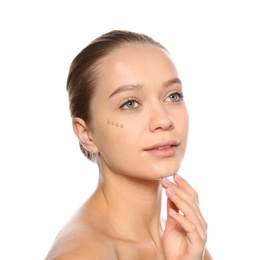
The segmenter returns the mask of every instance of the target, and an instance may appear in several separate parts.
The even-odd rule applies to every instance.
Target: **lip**
[[[157,157],[163,158],[166,157],[170,157],[176,154],[178,147],[180,143],[174,140],[169,140],[171,141],[165,141],[157,143],[143,150]]]

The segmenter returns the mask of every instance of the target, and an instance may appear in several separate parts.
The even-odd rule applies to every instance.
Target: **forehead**
[[[112,91],[116,87],[126,84],[140,84],[145,85],[163,82],[171,78],[178,77],[178,74],[176,68],[169,55],[165,50],[157,46],[149,44],[129,44],[131,45],[126,45],[113,51],[101,60],[99,66],[100,75],[99,84],[100,85],[99,89],[106,87],[106,90]]]

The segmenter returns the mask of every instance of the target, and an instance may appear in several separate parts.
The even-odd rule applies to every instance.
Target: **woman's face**
[[[182,97],[182,86],[176,68],[166,52],[158,47],[146,44],[136,44],[123,47],[113,52],[102,60],[99,66],[100,73],[99,84],[91,103],[92,117],[92,130],[93,140],[99,151],[99,158],[103,171],[109,171],[118,174],[147,179],[157,179],[175,174],[178,170],[184,155],[187,141],[188,127],[188,118],[186,106]]]

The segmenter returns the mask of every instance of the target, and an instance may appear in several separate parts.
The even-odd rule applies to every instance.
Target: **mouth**
[[[166,149],[171,147],[171,145],[167,146],[163,146],[156,148],[159,150]]]
[[[179,142],[175,141],[169,141],[165,142],[161,142],[151,146],[143,150],[154,156],[162,158],[166,157],[170,157],[174,156],[177,152],[179,144]]]

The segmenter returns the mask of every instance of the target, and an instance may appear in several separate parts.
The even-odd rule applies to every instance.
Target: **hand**
[[[199,208],[198,195],[196,192],[183,178],[176,174],[174,177],[174,183],[165,178],[164,177],[161,184],[166,190],[166,194],[168,199],[167,204],[167,210],[168,214],[163,239],[164,250],[166,259],[171,260],[204,260],[205,247],[207,238],[207,224],[202,215]]]

